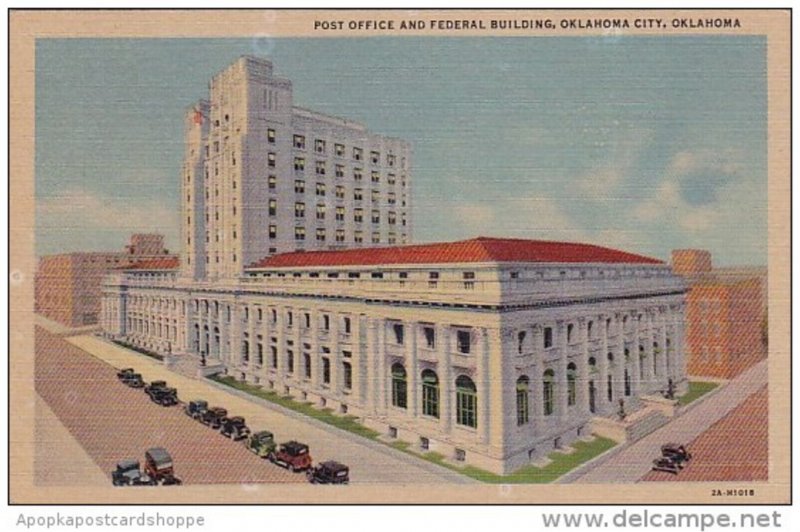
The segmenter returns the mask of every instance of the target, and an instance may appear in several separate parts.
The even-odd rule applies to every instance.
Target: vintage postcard
[[[10,503],[231,503],[786,504],[790,497],[790,12],[786,10],[497,10],[57,11],[15,10],[10,13]]]

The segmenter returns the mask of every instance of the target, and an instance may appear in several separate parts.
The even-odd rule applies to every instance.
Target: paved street
[[[734,410],[689,444],[689,448],[694,457],[678,475],[664,472],[651,471],[642,479],[648,481],[677,481],[684,482],[718,480],[751,482],[768,480],[768,388],[763,387]]]
[[[767,384],[767,360],[765,359],[733,379],[722,389],[678,418],[619,452],[607,460],[573,481],[579,483],[628,483],[637,482],[650,472],[653,459],[660,455],[660,446],[667,442],[678,442],[687,443],[694,440],[715,423],[723,418]]]
[[[179,397],[185,401],[194,398],[205,398],[210,404],[226,407],[231,415],[243,415],[253,430],[267,429],[273,431],[279,441],[295,439],[308,443],[315,461],[334,459],[348,464],[351,469],[351,483],[433,484],[438,483],[474,483],[472,479],[407,455],[381,444],[330,428],[317,426],[299,415],[289,415],[257,404],[247,399],[235,396],[204,381],[190,378],[171,372],[157,361],[92,336],[85,335],[65,339],[77,348],[78,357],[102,362],[113,368],[134,367],[148,381],[163,379],[178,389]],[[133,392],[138,399],[143,399],[148,407],[160,412],[175,412],[176,418],[151,430],[164,437],[173,437],[181,441],[197,439],[195,447],[199,448],[217,442],[240,449],[248,459],[256,460],[255,456],[244,450],[241,444],[237,445],[193,421],[175,409],[163,408],[151,403],[141,391],[132,390],[114,382],[114,393]],[[286,472],[269,464],[259,462],[245,467],[244,478],[264,482],[262,469]],[[212,474],[205,482],[222,482],[224,470],[216,466],[217,474]],[[202,436],[190,436],[185,431],[197,428],[202,431]],[[178,420],[189,424],[176,425]],[[204,455],[204,460],[209,461],[209,455]]]

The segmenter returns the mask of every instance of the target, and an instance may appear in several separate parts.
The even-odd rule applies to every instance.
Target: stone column
[[[389,391],[387,390],[389,379],[386,361],[386,321],[379,317],[377,328],[377,374],[379,405],[379,413],[385,415],[388,409],[388,401]]]
[[[615,341],[612,347],[612,353],[614,353],[614,358],[616,366],[615,377],[615,391],[617,398],[624,398],[627,404],[628,398],[625,397],[625,371],[627,363],[624,352],[625,345],[624,333],[621,316],[618,312],[613,319],[613,324],[615,332]]]
[[[567,332],[567,324],[563,321],[558,321],[556,328],[558,337],[557,342],[559,353],[556,376],[556,414],[559,420],[559,423],[563,425],[569,417],[568,396],[568,385],[567,372],[569,348]]]
[[[199,353],[201,356],[206,350],[205,335],[205,331],[204,327],[207,323],[204,300],[198,299],[198,309],[197,313],[198,317],[197,321],[198,325],[199,339],[198,343]]]
[[[492,377],[490,370],[490,352],[487,332],[485,328],[481,327],[476,329],[477,362],[479,383],[477,387],[477,417],[478,433],[482,443],[488,443],[490,438],[492,421],[490,417],[491,396],[490,389]],[[495,377],[500,381],[498,384],[502,387],[502,374]]]
[[[286,330],[287,324],[286,315],[287,309],[284,307],[277,307],[277,319],[275,325],[275,329],[277,357],[276,378],[276,385],[280,384],[282,386],[284,379],[286,351]],[[278,392],[282,394],[282,389]]]
[[[231,321],[229,329],[228,344],[228,351],[225,362],[229,366],[236,364],[238,360],[238,355],[240,351],[240,334],[241,324],[240,309],[235,299],[231,304]]]
[[[367,401],[369,409],[373,414],[377,414],[380,401],[378,355],[378,322],[375,318],[365,317],[367,324],[366,364],[367,372],[366,386],[367,388]]]
[[[529,377],[530,386],[529,409],[530,416],[534,427],[533,433],[537,435],[544,433],[543,396],[543,328],[538,324],[533,327],[532,337],[533,363]]]
[[[581,348],[581,354],[578,361],[576,382],[577,390],[577,405],[578,413],[581,417],[590,415],[588,384],[590,379],[588,362],[589,356],[588,320],[583,317],[578,320]]]
[[[642,345],[642,341],[640,335],[640,323],[638,318],[638,314],[634,314],[633,319],[634,325],[634,329],[632,350],[633,364],[632,387],[632,392],[634,396],[641,395],[644,387],[642,380],[641,356],[640,345]]]
[[[659,335],[659,347],[661,351],[658,361],[658,373],[660,378],[659,380],[666,388],[670,374],[671,365],[667,359],[670,355],[667,346],[667,328],[666,311],[663,307],[659,307],[658,314],[658,321],[660,330]]]
[[[440,412],[442,428],[443,432],[450,433],[452,428],[454,412],[453,414],[454,386],[452,371],[450,340],[450,331],[448,325],[438,325],[436,329],[436,343],[439,366],[440,394],[441,411]]]
[[[365,388],[365,375],[367,371],[366,362],[368,358],[362,349],[361,338],[362,324],[360,315],[356,314],[351,316],[351,333],[350,337],[351,343],[352,385],[352,392],[358,405],[364,406],[366,393]]]
[[[248,367],[254,367],[257,354],[256,323],[257,312],[254,306],[249,306],[248,333]],[[212,337],[213,335],[213,329],[212,331]]]
[[[421,393],[419,383],[420,378],[416,345],[417,329],[417,323],[413,321],[405,321],[403,324],[405,331],[405,336],[404,340],[405,346],[405,357],[408,364],[408,391],[409,407],[408,412],[412,418],[419,416],[419,401]]]
[[[596,361],[598,370],[598,382],[596,382],[596,393],[595,402],[598,413],[608,412],[611,407],[608,398],[608,377],[609,373],[608,356],[609,348],[607,319],[607,315],[600,315],[599,319],[601,339],[601,351]]]
[[[329,342],[331,362],[331,392],[334,397],[341,397],[343,387],[342,376],[343,372],[342,363],[342,358],[339,337],[339,322],[340,318],[337,312],[333,311],[330,314],[330,319]]]
[[[652,392],[655,381],[653,367],[653,358],[654,354],[653,345],[654,338],[653,323],[651,309],[647,309],[644,313],[645,325],[646,329],[645,336],[645,344],[644,344],[646,356],[645,374],[646,378],[646,390],[648,393]]]

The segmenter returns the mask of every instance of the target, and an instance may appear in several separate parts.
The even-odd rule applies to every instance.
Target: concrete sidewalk
[[[616,453],[607,460],[578,478],[569,479],[575,483],[633,483],[638,481],[650,471],[653,459],[660,455],[660,446],[668,442],[689,443],[719,420],[723,418],[749,397],[759,391],[767,382],[768,358],[739,375],[711,397],[656,431]]]
[[[382,444],[362,438],[321,423],[315,423],[300,414],[284,411],[261,404],[257,398],[244,397],[206,381],[187,377],[170,371],[162,364],[155,360],[94,336],[76,336],[66,340],[116,368],[132,367],[142,374],[145,381],[165,380],[172,386],[176,387],[181,400],[187,401],[196,398],[206,399],[211,405],[226,407],[231,414],[244,416],[252,430],[268,429],[274,432],[278,441],[293,439],[309,444],[312,455],[317,462],[330,459],[338,460],[348,465],[351,471],[351,483],[417,484],[474,483],[473,479],[438,466],[412,457]]]

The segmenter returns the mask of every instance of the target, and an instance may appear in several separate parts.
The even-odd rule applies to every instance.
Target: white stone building
[[[678,390],[685,386],[683,314],[685,286],[666,264],[644,257],[592,245],[521,240],[480,238],[460,242],[371,249],[278,254],[253,264],[238,279],[201,282],[182,278],[175,262],[149,263],[108,277],[105,288],[103,327],[111,336],[157,352],[201,356],[236,377],[340,413],[355,415],[383,434],[500,474],[509,472],[587,433],[592,416],[614,414],[621,398],[632,412],[641,396],[667,390],[670,379]]]
[[[210,97],[188,108],[185,117],[185,153],[182,184],[182,275],[193,279],[233,278],[242,274],[245,266],[266,256],[289,251],[403,244],[412,241],[412,223],[409,203],[411,184],[411,151],[409,142],[372,133],[359,123],[294,106],[292,81],[274,76],[271,62],[245,55],[210,80]]]
[[[151,261],[110,275],[104,283],[102,326],[109,337],[159,353],[200,361],[236,377],[340,413],[355,415],[382,434],[500,474],[509,472],[585,434],[593,416],[614,414],[621,398],[634,411],[641,396],[686,385],[682,318],[686,285],[658,260],[586,244],[483,238],[450,243],[407,246],[413,233],[410,215],[410,146],[404,141],[371,134],[361,125],[292,106],[291,82],[273,76],[270,62],[245,56],[212,79],[209,101],[200,102],[186,113],[186,154],[182,177],[181,259]]]

